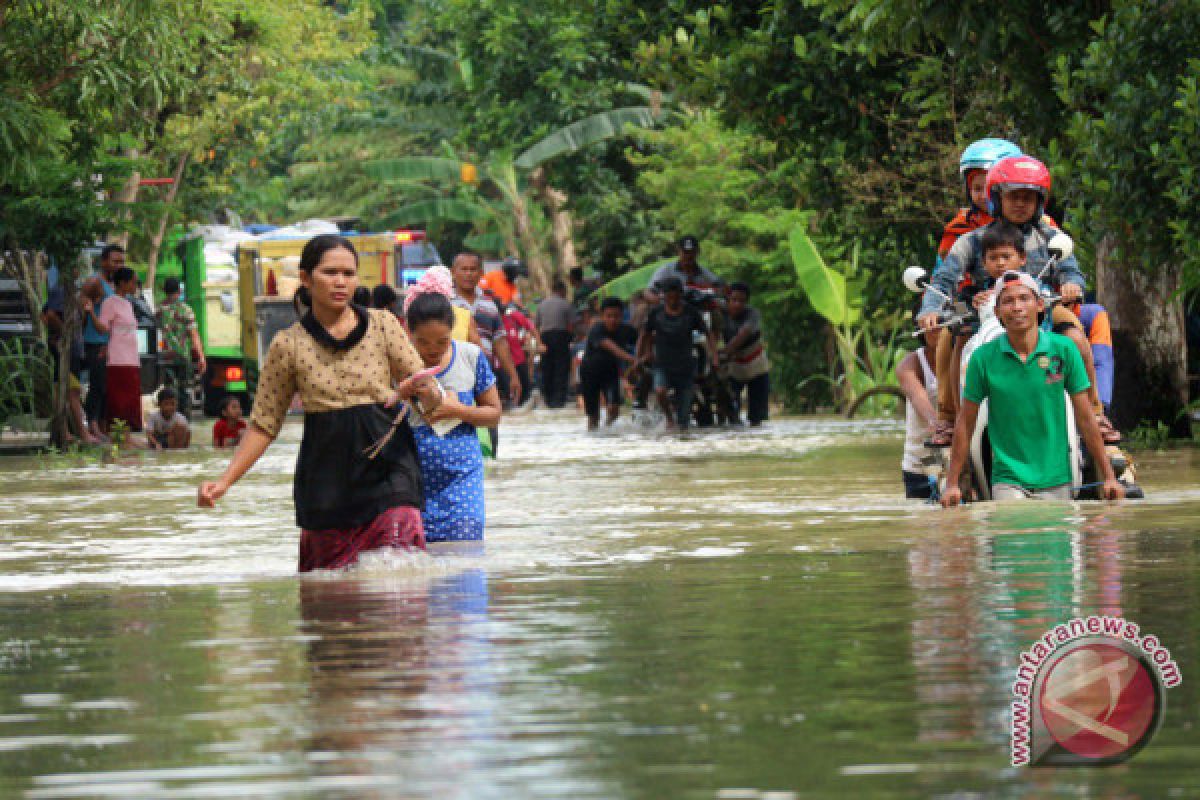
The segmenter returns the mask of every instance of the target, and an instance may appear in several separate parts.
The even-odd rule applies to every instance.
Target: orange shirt
[[[506,305],[510,304],[519,297],[519,291],[516,285],[508,280],[502,269],[498,269],[486,273],[481,280],[480,286],[486,290],[493,292],[500,301]]]

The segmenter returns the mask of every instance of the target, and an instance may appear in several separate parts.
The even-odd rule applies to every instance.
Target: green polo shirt
[[[985,344],[974,352],[968,366],[963,398],[977,404],[989,399],[988,431],[993,453],[993,484],[1008,483],[1032,490],[1061,486],[1071,480],[1064,391],[1072,395],[1088,390],[1090,385],[1082,358],[1072,341],[1059,334],[1040,331],[1037,345],[1026,361],[1022,362],[1005,335]]]

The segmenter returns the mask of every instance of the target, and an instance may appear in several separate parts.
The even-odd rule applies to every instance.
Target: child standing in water
[[[485,528],[484,465],[476,428],[498,425],[501,414],[501,403],[494,374],[481,348],[473,344],[455,340],[452,335],[455,322],[454,309],[446,297],[435,291],[418,294],[409,300],[406,313],[408,326],[415,347],[426,367],[439,369],[436,378],[445,395],[436,409],[414,412],[413,429],[425,491],[424,530],[428,542],[482,540]]]
[[[352,243],[339,235],[319,235],[304,245],[299,265],[305,313],[298,322],[273,337],[260,377],[250,425],[222,477],[199,486],[198,505],[211,508],[257,460],[279,433],[294,393],[300,394],[305,412],[303,436],[293,482],[297,521],[301,530],[299,571],[336,568],[354,563],[363,551],[386,548],[423,548],[425,540],[421,522],[422,486],[412,433],[406,419],[387,407],[397,396],[410,398],[422,390],[424,401],[439,410],[438,390],[411,377],[422,365],[399,321],[390,312],[366,309],[349,301],[358,283],[358,259]]]

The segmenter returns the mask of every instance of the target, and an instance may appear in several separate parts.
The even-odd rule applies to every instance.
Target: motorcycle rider
[[[1023,155],[1021,149],[1009,140],[994,138],[985,138],[974,142],[964,149],[960,157],[959,171],[968,205],[962,209],[945,225],[938,249],[938,262],[945,258],[958,238],[975,229],[989,224],[993,218],[988,212],[986,185],[986,172],[998,161],[1004,158]]]
[[[992,451],[992,497],[997,500],[1032,498],[1071,500],[1071,464],[1062,391],[1068,391],[1079,431],[1103,479],[1102,497],[1112,500],[1124,497],[1124,487],[1116,480],[1087,395],[1089,383],[1078,348],[1064,336],[1041,330],[1039,319],[1046,309],[1035,277],[1023,272],[1007,271],[998,279],[996,313],[1006,334],[979,347],[970,359],[942,505],[949,508],[963,501],[959,483],[982,402],[989,400],[988,430]]]
[[[1043,214],[1052,184],[1050,173],[1043,163],[1029,156],[1001,158],[988,172],[985,185],[989,202],[989,209],[996,217],[991,223],[958,238],[932,276],[930,285],[953,297],[961,279],[967,275],[976,286],[986,285],[987,277],[983,262],[982,240],[987,231],[1004,222],[1016,226],[1024,236],[1025,270],[1032,275],[1038,275],[1050,259],[1048,243],[1058,230]],[[1073,255],[1057,261],[1059,288],[1064,304],[1070,304],[1081,298],[1085,281]],[[1056,306],[1055,326],[1078,344],[1093,387],[1095,382],[1090,345],[1082,334],[1061,315],[1071,313]],[[926,290],[917,323],[925,331],[938,325],[939,298],[934,292]],[[1093,409],[1106,442],[1115,444],[1121,436],[1108,421],[1093,388]],[[939,407],[939,420],[931,444],[944,447],[952,430],[944,410]],[[952,380],[955,387],[959,384],[952,372],[938,369],[938,386]]]
[[[694,288],[711,290],[721,286],[722,282],[716,275],[698,263],[699,243],[696,236],[689,234],[680,238],[677,245],[678,261],[661,267],[655,272],[645,293],[647,301],[652,305],[658,304],[664,291],[663,286],[668,277],[679,279],[683,288]]]
[[[960,237],[994,221],[988,210],[986,183],[987,171],[1000,159],[1022,155],[1019,146],[1007,140],[994,138],[985,138],[972,143],[961,153],[959,169],[967,204],[945,225],[938,249],[937,263],[939,267]],[[959,366],[963,346],[969,335],[965,332],[956,335],[947,328],[938,333],[935,371],[942,379],[938,385],[937,412],[929,443],[934,446],[948,446],[958,408]]]
[[[706,338],[714,369],[718,367],[719,361],[715,337],[698,311],[690,305],[684,303],[682,282],[678,277],[670,276],[661,283],[663,302],[651,311],[639,337],[636,351],[638,363],[650,364],[650,353],[653,347],[653,385],[659,405],[667,419],[667,430],[686,430],[691,416],[691,403],[696,373],[692,334],[697,331],[703,333]],[[673,414],[669,393],[673,389],[676,400]]]

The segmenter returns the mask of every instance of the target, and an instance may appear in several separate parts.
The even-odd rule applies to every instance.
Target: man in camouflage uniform
[[[167,363],[167,384],[174,387],[183,401],[189,396],[187,390],[191,383],[193,364],[193,351],[196,355],[195,369],[201,376],[205,373],[207,366],[193,310],[180,299],[180,284],[178,279],[171,277],[164,282],[165,299],[159,310],[159,322],[166,348],[163,355]]]

